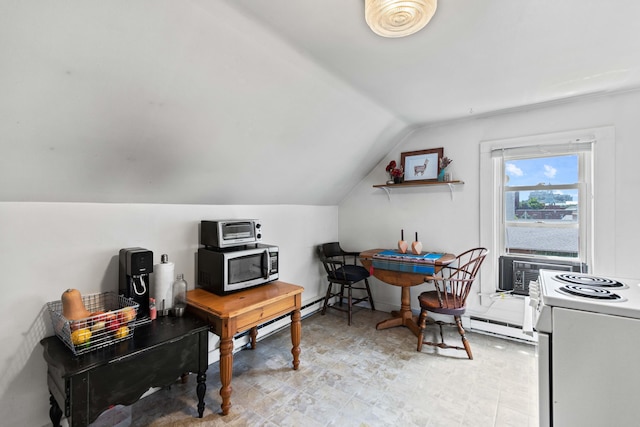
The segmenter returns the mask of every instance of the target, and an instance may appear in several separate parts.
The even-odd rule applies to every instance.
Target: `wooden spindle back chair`
[[[435,290],[421,293],[418,298],[421,308],[421,312],[418,321],[419,330],[417,351],[421,351],[424,344],[441,348],[452,348],[460,350],[465,350],[469,359],[473,359],[471,349],[462,326],[461,317],[466,309],[466,301],[481,266],[488,252],[487,249],[479,247],[467,251],[457,256],[455,261],[443,268],[433,279]],[[442,329],[442,325],[452,325],[457,327],[464,347],[452,346],[445,343]],[[424,331],[428,324],[438,324],[440,331],[440,342],[424,341]],[[454,316],[454,323],[450,323],[428,319],[428,312]]]

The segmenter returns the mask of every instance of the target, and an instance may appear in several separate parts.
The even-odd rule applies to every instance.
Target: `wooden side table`
[[[41,343],[44,348],[44,357],[47,364],[47,381],[50,393],[50,419],[55,427],[59,426],[63,413],[68,419],[71,427],[88,425],[113,404],[130,405],[137,401],[150,387],[168,387],[186,372],[197,372],[198,415],[202,418],[204,407],[205,382],[208,363],[208,325],[199,319],[186,316],[181,318],[163,317],[144,325],[136,326],[132,338],[80,356],[75,356],[57,336],[44,338]]]
[[[363,266],[369,270],[373,270],[373,276],[382,281],[388,284],[401,287],[401,307],[399,311],[394,311],[391,318],[381,321],[376,326],[376,330],[385,329],[398,326],[404,326],[408,328],[418,337],[419,329],[417,322],[417,316],[414,316],[411,310],[410,291],[410,287],[422,284],[431,280],[431,275],[422,273],[417,273],[388,270],[377,268],[373,268],[373,255],[386,249],[371,249],[360,253],[360,259]],[[453,254],[445,254],[434,263],[435,273],[439,272],[442,268],[455,260],[456,256]]]
[[[291,313],[291,335],[293,362],[293,369],[297,371],[299,364],[301,329],[300,310],[303,287],[283,282],[278,281],[224,296],[219,296],[199,288],[187,292],[187,311],[207,321],[210,325],[212,332],[220,337],[220,369],[221,387],[220,391],[222,415],[228,414],[231,404],[230,398],[232,391],[231,385],[233,362],[233,336],[241,332],[250,330],[251,344],[254,349],[257,333],[257,326],[272,319]]]

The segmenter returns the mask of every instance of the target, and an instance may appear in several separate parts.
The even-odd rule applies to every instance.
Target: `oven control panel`
[[[552,330],[551,307],[545,305],[543,301],[543,294],[541,286],[542,275],[537,280],[529,282],[529,293],[530,301],[529,303],[532,308],[533,324],[535,330],[539,332],[545,332],[550,333]]]

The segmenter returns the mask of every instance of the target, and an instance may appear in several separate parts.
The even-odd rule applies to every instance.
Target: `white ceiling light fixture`
[[[407,36],[412,34],[423,28],[431,19],[435,13],[437,6],[437,0],[365,0],[365,18],[367,23],[373,32],[381,36],[390,38]]]

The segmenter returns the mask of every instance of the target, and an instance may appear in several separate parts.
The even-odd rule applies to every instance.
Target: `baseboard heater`
[[[486,319],[472,316],[470,319],[470,328],[475,332],[486,333],[530,343],[537,342],[537,335],[531,336],[524,333],[521,325],[498,321],[490,319]]]

